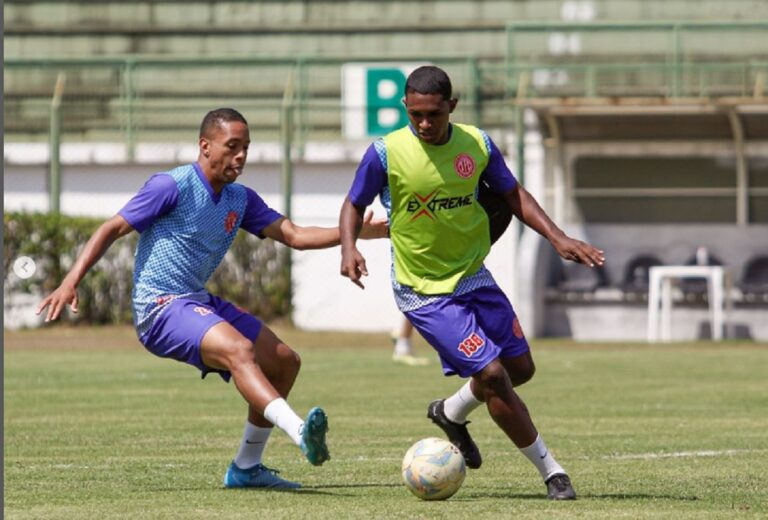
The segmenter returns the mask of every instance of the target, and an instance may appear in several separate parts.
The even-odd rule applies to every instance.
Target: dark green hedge
[[[4,213],[4,291],[6,295],[15,292],[26,292],[43,296],[54,290],[71,267],[81,248],[104,220],[56,215],[21,213]],[[287,248],[270,240],[261,240],[242,230],[207,286],[210,291],[244,308],[265,320],[291,317],[291,291],[288,264],[290,256]],[[131,322],[130,294],[132,289],[134,254],[138,233],[131,233],[114,244],[85,277],[79,287],[79,313],[65,318],[71,321],[98,324]],[[12,262],[22,254],[33,258],[37,266],[37,273],[30,279],[22,280],[12,274]]]

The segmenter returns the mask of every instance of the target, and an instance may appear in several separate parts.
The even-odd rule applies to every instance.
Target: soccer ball
[[[407,488],[416,496],[424,500],[442,500],[448,498],[458,491],[464,480],[466,471],[465,461],[459,450],[451,443],[443,439],[431,437],[423,439],[417,442],[406,452],[402,465],[402,477]]]

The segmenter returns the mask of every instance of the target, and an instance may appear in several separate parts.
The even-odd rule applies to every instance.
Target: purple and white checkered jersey
[[[135,323],[139,337],[144,335],[167,303],[178,297],[202,299],[208,296],[205,285],[230,247],[240,227],[259,236],[264,228],[283,216],[270,208],[253,190],[236,183],[225,185],[220,194],[215,193],[196,162],[154,175],[119,213],[135,229],[141,233],[135,257],[134,286],[132,296]]]

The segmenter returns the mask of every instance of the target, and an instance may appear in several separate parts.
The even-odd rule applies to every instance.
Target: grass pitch
[[[548,502],[540,477],[481,408],[473,414],[471,430],[485,458],[483,468],[470,471],[460,492],[445,502],[419,502],[400,482],[400,459],[415,440],[442,433],[425,418],[428,401],[456,390],[461,380],[442,377],[435,355],[421,342],[419,353],[433,358],[430,367],[403,367],[390,362],[391,347],[386,335],[307,333],[276,327],[277,332],[302,355],[303,368],[289,401],[302,416],[315,404],[329,412],[331,461],[318,469],[309,465],[281,431],[273,432],[264,463],[306,487],[298,492],[223,489],[222,476],[239,444],[246,408],[233,386],[211,376],[201,381],[193,368],[152,356],[139,345],[131,328],[51,328],[44,331],[4,332],[5,389],[4,444],[5,517],[17,519],[97,519],[371,518],[766,518],[768,512],[768,345],[739,343],[650,346],[643,344],[584,345],[566,341],[535,341],[533,346],[538,372],[532,381],[519,389],[549,447],[571,475],[580,500],[567,503]]]

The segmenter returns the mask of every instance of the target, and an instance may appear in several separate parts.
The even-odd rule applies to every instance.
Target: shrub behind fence
[[[4,213],[4,293],[6,297],[15,293],[37,294],[41,297],[55,289],[72,266],[81,249],[103,220],[34,213]],[[241,231],[208,284],[208,290],[244,308],[265,320],[290,317],[291,307],[291,288],[288,265],[289,257],[287,248],[271,240],[261,240],[251,234]],[[134,253],[139,233],[132,233],[114,243],[81,282],[78,288],[79,299],[79,312],[75,315],[64,313],[69,321],[93,324],[131,323],[131,292],[133,284]],[[28,256],[34,259],[37,269],[34,277],[24,280],[12,274],[12,263],[18,256]]]

